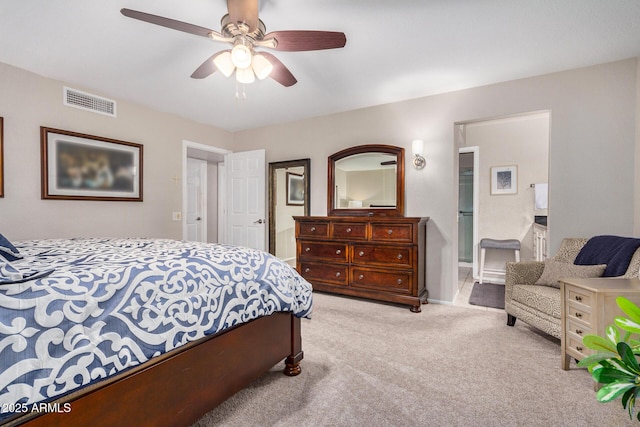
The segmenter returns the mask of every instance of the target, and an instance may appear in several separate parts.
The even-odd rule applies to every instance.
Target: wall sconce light
[[[422,154],[424,146],[424,140],[412,140],[412,151],[414,156],[413,161],[413,167],[419,170],[424,168],[426,161]]]

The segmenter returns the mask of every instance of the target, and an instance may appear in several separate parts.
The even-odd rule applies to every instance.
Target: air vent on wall
[[[64,96],[63,101],[64,105],[82,109],[84,110],[107,115],[112,117],[116,117],[116,102],[99,96],[94,95],[74,89],[66,87],[64,87]]]

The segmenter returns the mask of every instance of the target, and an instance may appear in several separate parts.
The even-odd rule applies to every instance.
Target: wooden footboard
[[[92,427],[122,425],[151,426],[184,426],[193,423],[206,413],[243,388],[284,359],[286,364],[284,374],[295,375],[300,373],[300,363],[302,359],[300,319],[289,313],[275,313],[198,341],[153,360],[118,376],[39,408],[43,413],[30,413],[6,422],[6,426],[20,425],[29,426],[88,426]]]

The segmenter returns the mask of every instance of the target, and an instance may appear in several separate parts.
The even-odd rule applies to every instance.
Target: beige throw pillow
[[[559,279],[564,278],[588,278],[601,277],[606,269],[606,264],[596,265],[576,265],[568,263],[551,260],[546,260],[545,263],[542,275],[535,284],[538,285],[542,285],[551,286],[556,288],[560,288]]]

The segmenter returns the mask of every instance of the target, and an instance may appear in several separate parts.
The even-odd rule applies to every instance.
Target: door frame
[[[477,256],[478,254],[477,246],[478,244],[479,208],[479,146],[472,146],[470,147],[460,147],[457,154],[466,153],[473,153],[474,157],[473,164],[473,210],[474,214],[473,216],[472,259],[472,272],[474,279],[479,277],[479,269]],[[460,207],[456,206],[456,210],[458,211]],[[459,189],[459,178],[458,180],[458,191]]]
[[[219,155],[224,162],[224,155],[232,152],[233,151],[221,148],[207,145],[187,140],[182,140],[182,170],[181,179],[182,203],[181,212],[182,238],[186,239],[187,235],[186,218],[187,205],[188,201],[187,192],[187,161],[189,149],[198,151],[205,156]],[[218,197],[218,214],[219,222],[222,219],[226,212],[226,199],[224,198]],[[226,185],[226,182],[221,182],[219,178],[218,183],[218,191]],[[208,226],[206,218],[204,218],[206,228]]]

